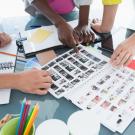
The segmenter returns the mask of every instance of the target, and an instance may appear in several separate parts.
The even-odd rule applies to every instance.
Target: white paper
[[[10,94],[11,90],[7,89],[2,89],[4,90],[0,90],[0,104],[8,104],[10,99]]]
[[[27,41],[29,40],[24,41],[23,43],[25,54],[27,54],[39,51],[53,47],[62,45],[63,44],[59,41],[56,27],[53,25],[49,26],[46,26],[32,30],[24,31],[26,32],[21,33],[22,37],[25,37],[29,38],[33,33],[39,29],[41,29],[41,28],[45,30],[47,30],[51,32],[52,32],[52,34],[42,42],[38,44],[32,44],[34,43]],[[70,21],[69,24],[73,27],[77,26],[77,22],[79,21],[76,20],[74,21]]]
[[[16,35],[11,35],[12,41],[11,43],[6,46],[2,48],[0,48],[0,52],[4,52],[16,55],[17,51],[16,39]]]
[[[135,98],[134,100],[135,92],[135,71],[128,68],[114,68],[108,63],[109,59],[103,55],[93,49],[84,47],[80,45],[79,48],[79,54],[76,54],[73,49],[61,55],[41,68],[50,72],[53,79],[53,84],[49,92],[57,98],[65,97],[77,106],[82,109],[86,110],[90,110],[97,114],[101,119],[101,123],[113,131],[117,131],[123,133],[124,131],[134,118],[135,116]],[[77,70],[80,71],[81,72],[77,72]]]
[[[9,53],[14,54],[16,55],[17,51],[17,47],[15,41],[15,36],[12,36],[13,40],[12,39],[12,43],[5,47],[0,49],[0,52],[5,52]],[[10,98],[10,94],[11,90],[9,89],[0,89],[0,104],[5,104],[9,103]],[[15,62],[16,58],[15,56],[11,56],[2,54],[0,54],[0,64],[3,63],[5,63],[12,62],[13,66],[15,66]],[[5,73],[13,73],[14,71],[14,67],[12,67],[12,68],[0,70],[0,74]]]

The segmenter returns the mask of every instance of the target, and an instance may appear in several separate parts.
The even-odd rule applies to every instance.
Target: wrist
[[[80,26],[88,26],[89,24],[89,22],[87,21],[82,21],[80,20],[78,24]]]
[[[21,78],[19,73],[15,73],[12,75],[11,88],[13,89],[17,89],[21,81],[20,82],[20,78]]]
[[[103,33],[108,33],[112,30],[108,28],[107,28],[102,25],[100,27],[100,32]]]
[[[8,73],[4,74],[1,74],[0,77],[0,88],[8,89],[12,89],[16,88],[16,86],[18,83],[18,78],[16,74],[17,73]]]
[[[63,20],[60,20],[56,21],[54,25],[57,27],[55,28],[58,28],[64,25],[65,25],[66,22],[62,19]]]

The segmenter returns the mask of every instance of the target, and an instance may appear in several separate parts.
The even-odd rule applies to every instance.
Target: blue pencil
[[[20,125],[23,113],[25,104],[26,104],[26,99],[24,99],[22,103],[20,114],[20,116],[18,122],[17,128],[16,131],[16,135],[18,135]]]

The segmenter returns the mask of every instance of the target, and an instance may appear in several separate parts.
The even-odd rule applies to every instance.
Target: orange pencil
[[[32,114],[29,121],[28,122],[28,123],[23,135],[29,135],[29,133],[31,129],[36,118],[38,114],[39,110],[39,105],[37,103],[35,106]]]
[[[0,52],[0,54],[11,56],[16,57],[17,55],[5,52]]]

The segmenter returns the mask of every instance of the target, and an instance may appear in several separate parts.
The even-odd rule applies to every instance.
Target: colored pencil
[[[0,52],[0,54],[11,56],[16,57],[17,55],[5,52]]]
[[[39,110],[39,106],[40,105],[36,104],[32,113],[29,120],[26,128],[23,135],[29,135],[29,133],[31,129],[36,118],[38,114]]]
[[[26,117],[27,118],[30,106],[30,104],[31,104],[29,100],[27,101],[26,102],[26,108],[24,109],[24,113],[22,118],[19,131],[19,135],[22,135],[23,133],[24,126],[26,121]]]
[[[26,101],[26,99],[24,99],[22,103],[20,114],[20,116],[18,122],[17,128],[16,131],[16,135],[18,135],[20,125],[23,113]]]

